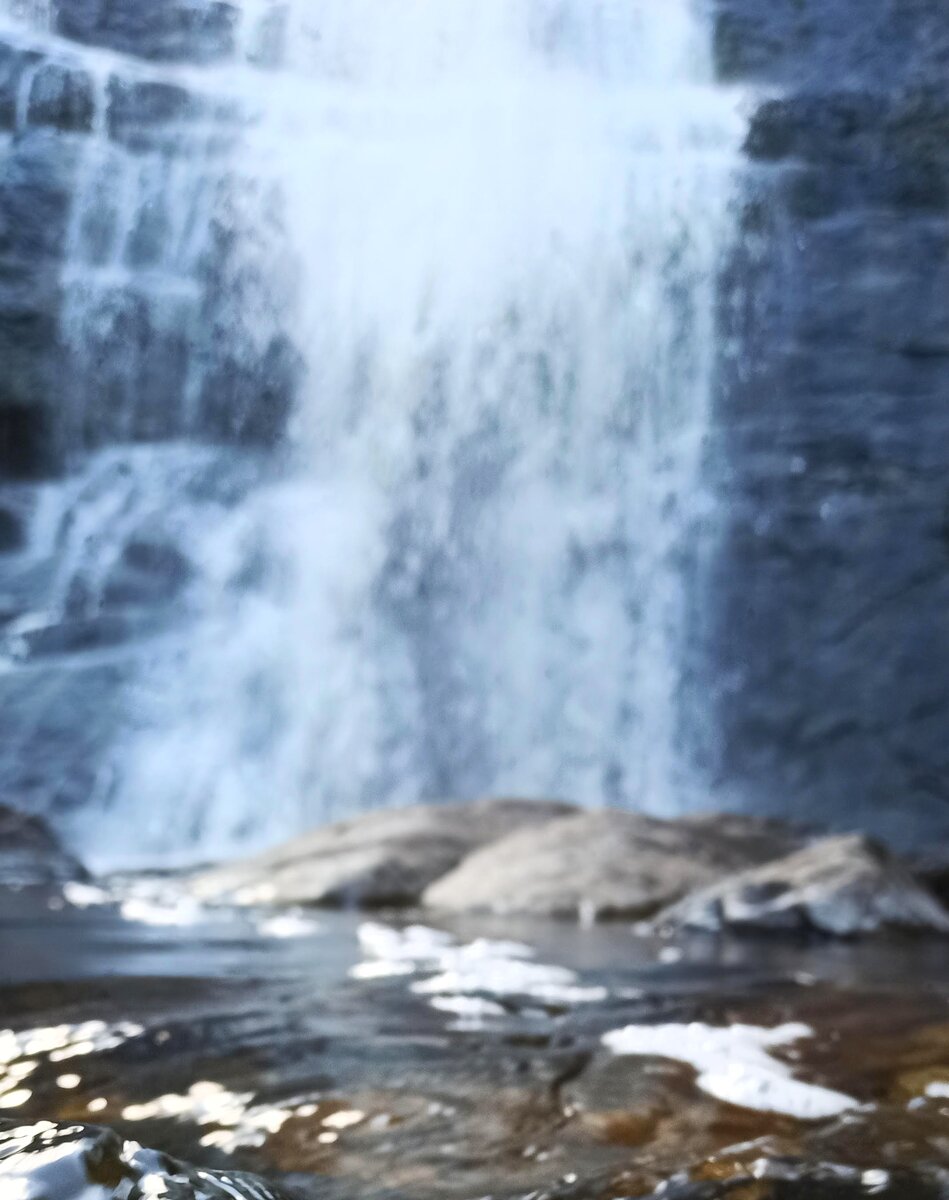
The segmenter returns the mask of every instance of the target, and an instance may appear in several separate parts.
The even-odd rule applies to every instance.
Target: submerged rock
[[[172,1200],[287,1200],[288,1194],[255,1176],[238,1171],[216,1172],[191,1167],[159,1152],[144,1149],[135,1142],[125,1141],[111,1130],[74,1124],[58,1125],[50,1121],[24,1122],[1,1121],[0,1126],[0,1194],[25,1200],[146,1200],[154,1196]]]
[[[839,936],[853,936],[895,927],[949,932],[949,915],[936,898],[917,883],[907,868],[863,836],[850,835],[822,839],[780,860],[733,875],[695,893],[660,916],[659,925],[713,931],[775,929],[814,931]]]
[[[576,811],[571,806],[557,802],[498,799],[469,803],[422,806],[377,812],[316,830],[260,855],[197,875],[192,882],[193,891],[202,898],[244,903],[302,903],[333,906],[362,906],[407,905],[417,902],[428,885],[452,869],[469,853],[515,830],[526,828],[530,840],[546,824]]]
[[[80,881],[89,878],[79,861],[65,851],[57,838],[41,818],[23,813],[0,804],[0,887],[46,886],[69,881]]]
[[[728,871],[739,870],[784,855],[800,844],[795,834],[779,824],[740,817],[700,817],[674,822],[616,810],[605,810],[574,815],[548,824],[544,828],[519,831],[469,856],[456,869],[430,886],[422,899],[430,907],[451,911],[485,911],[494,913],[568,917],[644,917]]]

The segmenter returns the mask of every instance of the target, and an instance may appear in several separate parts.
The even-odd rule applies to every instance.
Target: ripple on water
[[[39,1068],[41,1060],[58,1063],[115,1048],[131,1038],[139,1036],[145,1031],[142,1026],[129,1022],[119,1022],[111,1025],[98,1019],[77,1024],[62,1024],[29,1029],[22,1031],[0,1030],[0,1110],[9,1110],[21,1107],[31,1099],[33,1092],[22,1084]],[[60,1087],[69,1088],[78,1086],[79,1076],[64,1073],[58,1081]]]

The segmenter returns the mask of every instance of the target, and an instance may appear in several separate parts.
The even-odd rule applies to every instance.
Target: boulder
[[[852,936],[896,928],[949,932],[949,915],[936,898],[916,882],[908,868],[861,835],[847,835],[820,839],[783,859],[730,876],[694,893],[661,915],[657,923],[660,927],[720,931],[788,930],[794,932],[814,931],[835,936]]]
[[[706,816],[671,822],[615,809],[578,814],[548,824],[542,828],[517,831],[475,853],[425,891],[423,902],[435,909],[565,917],[645,917],[728,871],[739,870],[785,854],[800,843],[794,834],[779,824],[740,817],[717,818]]]
[[[31,816],[4,805],[0,805],[0,887],[44,886],[89,878],[81,864],[63,848],[58,839],[39,817]]]
[[[332,906],[372,907],[416,904],[426,887],[479,847],[517,829],[526,829],[529,838],[535,836],[539,827],[576,810],[557,802],[498,799],[470,803],[421,806],[376,812],[313,831],[255,857],[196,875],[190,885],[199,898],[240,903],[297,903]]]

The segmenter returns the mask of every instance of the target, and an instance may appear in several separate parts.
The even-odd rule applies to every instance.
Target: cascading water
[[[227,154],[235,178],[215,216],[164,225],[159,245],[175,245],[186,278],[201,272],[183,253],[215,219],[234,240],[227,317],[218,326],[236,357],[251,343],[259,357],[282,331],[306,364],[283,448],[255,480],[221,502],[191,502],[172,470],[166,491],[193,574],[186,632],[142,645],[122,695],[126,718],[81,815],[92,861],[200,856],[249,846],[367,806],[488,793],[553,794],[668,813],[689,803],[695,784],[681,746],[680,707],[689,569],[708,506],[700,481],[714,359],[715,284],[741,127],[734,96],[713,86],[707,24],[689,0],[400,0],[256,0],[243,8],[232,62],[194,73],[244,121]],[[205,195],[207,179],[184,167],[177,185],[139,166],[140,195]],[[196,427],[202,392],[191,366],[175,392],[192,399],[170,425],[177,436]],[[66,311],[80,329],[91,291],[81,286]],[[138,420],[156,420],[151,398]]]

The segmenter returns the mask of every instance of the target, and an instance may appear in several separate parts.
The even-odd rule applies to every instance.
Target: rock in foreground
[[[198,875],[192,882],[193,891],[202,898],[248,904],[293,903],[333,906],[371,907],[416,904],[428,885],[451,870],[469,853],[516,830],[525,830],[529,841],[538,835],[538,827],[577,811],[571,806],[557,802],[496,799],[462,804],[432,805],[382,811],[322,828],[294,839],[264,854]]]
[[[777,824],[739,817],[702,817],[673,822],[617,810],[602,810],[573,816],[546,824],[543,828],[520,830],[472,855],[426,890],[424,903],[439,910],[565,917],[644,917],[720,877],[723,872],[739,870],[785,855],[801,843],[790,831]]]
[[[156,1197],[177,1200],[288,1200],[288,1194],[257,1177],[240,1171],[217,1172],[194,1168],[163,1154],[124,1140],[109,1129],[74,1124],[58,1125],[50,1121],[23,1123],[0,1121],[0,1196],[30,1200],[148,1200]]]
[[[813,931],[838,936],[854,936],[893,928],[949,932],[949,915],[936,898],[918,884],[906,868],[862,836],[850,835],[822,839],[782,859],[723,879],[691,895],[659,918],[662,927],[718,931],[768,930]]]
[[[23,813],[0,804],[0,887],[43,887],[65,882],[87,879],[87,873],[79,862],[66,851],[42,819]]]

